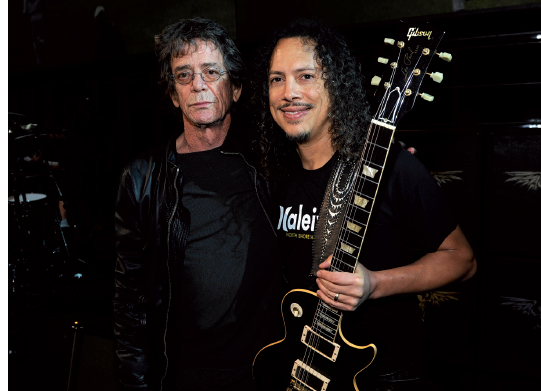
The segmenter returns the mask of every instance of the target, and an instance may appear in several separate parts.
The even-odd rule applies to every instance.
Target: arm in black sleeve
[[[114,329],[117,345],[116,353],[120,361],[119,380],[124,390],[131,390],[148,389],[145,379],[145,375],[148,369],[146,326],[147,319],[145,290],[143,249],[144,243],[143,226],[139,204],[134,193],[134,186],[130,170],[126,168],[122,175],[116,203],[115,221],[117,256],[115,274],[114,318],[115,322]]]

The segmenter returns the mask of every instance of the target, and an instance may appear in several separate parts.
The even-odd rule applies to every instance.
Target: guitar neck
[[[356,167],[353,187],[346,207],[344,219],[339,232],[338,242],[335,248],[330,268],[330,271],[353,272],[357,262],[364,239],[388,154],[395,127],[372,119],[371,125],[368,131],[367,138],[360,160]]]
[[[352,190],[345,210],[345,214],[329,270],[353,273],[360,253],[386,161],[394,133],[395,127],[376,120],[372,120],[361,157],[355,168]],[[320,299],[313,322],[312,328],[329,340],[333,340],[338,330],[341,312],[329,306]]]

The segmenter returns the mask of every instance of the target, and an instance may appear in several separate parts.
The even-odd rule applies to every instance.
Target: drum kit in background
[[[63,227],[69,227],[65,206],[67,204],[58,181],[62,174],[62,168],[58,158],[57,143],[66,137],[56,126],[35,124],[26,116],[9,112],[9,128],[8,151],[9,159],[8,232],[9,284],[10,294],[21,295],[33,294],[47,286],[52,286],[51,282],[61,277],[70,258],[71,244],[68,239],[67,230]]]

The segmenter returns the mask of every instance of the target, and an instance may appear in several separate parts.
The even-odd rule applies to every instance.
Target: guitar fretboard
[[[358,257],[362,246],[383,171],[394,132],[394,127],[372,119],[366,142],[359,161],[355,169],[354,181],[344,215],[344,219],[339,231],[338,241],[333,253],[333,257],[329,271],[354,272]],[[341,312],[330,307],[320,300],[312,326],[313,331],[330,340],[334,340],[338,329]]]

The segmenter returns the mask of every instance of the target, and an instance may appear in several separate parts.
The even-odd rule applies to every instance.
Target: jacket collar
[[[250,135],[245,131],[246,127],[238,123],[237,124],[238,118],[233,117],[232,119],[231,126],[221,147],[220,150],[226,153],[236,153],[241,154],[247,158],[251,155],[250,150]],[[168,140],[166,148],[166,160],[176,166],[176,141],[183,131],[176,133]]]

